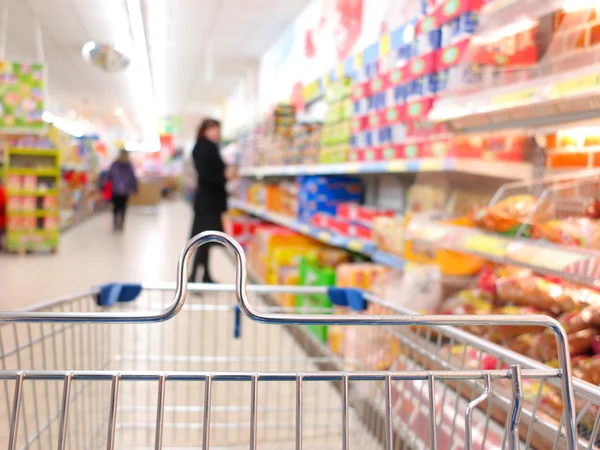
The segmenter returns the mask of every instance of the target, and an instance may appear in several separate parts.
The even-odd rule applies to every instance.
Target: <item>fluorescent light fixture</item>
[[[562,9],[566,12],[573,12],[578,10],[591,9],[595,8],[596,10],[600,10],[600,5],[597,0],[564,0],[562,5]]]
[[[124,110],[120,107],[116,107],[114,111],[115,116],[119,117],[123,117],[125,115]]]
[[[54,114],[48,111],[44,111],[42,115],[42,120],[45,122],[50,124],[54,122],[55,118]]]
[[[75,137],[79,138],[84,135],[84,131],[83,127],[79,124],[75,122],[57,117],[54,117],[53,124],[55,127]]]
[[[91,52],[95,49],[97,45],[96,42],[92,41],[87,41],[83,46],[81,51],[84,58],[89,59],[91,58]]]
[[[136,85],[138,92],[138,104],[136,105],[142,116],[142,134],[145,140],[152,142],[160,142],[158,130],[158,116],[148,55],[147,44],[143,19],[141,9],[140,0],[127,0],[127,6],[129,21],[133,39],[134,59],[138,72],[139,78],[136,79]]]
[[[140,143],[136,141],[127,141],[124,146],[125,150],[129,151],[130,152],[135,152],[140,151]]]

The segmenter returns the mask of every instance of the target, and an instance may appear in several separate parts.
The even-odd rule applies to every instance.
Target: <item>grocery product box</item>
[[[342,219],[349,221],[365,223],[370,223],[377,217],[394,217],[394,212],[390,210],[379,210],[367,207],[354,203],[339,204],[337,210],[337,216]]]
[[[322,267],[312,258],[302,258],[300,265],[300,285],[305,286],[322,286],[326,287],[335,285],[335,271],[328,267]],[[311,295],[299,295],[297,298],[297,305],[301,312],[309,314],[313,311],[318,310],[323,313],[322,309],[331,310],[332,304],[329,298],[326,294],[313,294]],[[327,342],[327,337],[328,327],[321,325],[310,325],[306,327],[316,338],[323,342]]]

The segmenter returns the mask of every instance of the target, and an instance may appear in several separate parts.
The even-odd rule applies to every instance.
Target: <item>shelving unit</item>
[[[324,243],[336,247],[361,254],[370,258],[374,261],[394,269],[400,270],[404,268],[404,259],[392,254],[378,250],[374,243],[365,240],[349,238],[345,236],[335,234],[328,231],[289,218],[246,203],[237,199],[230,199],[230,206],[237,209],[264,220],[290,229]]]
[[[7,232],[6,241],[8,250],[14,252],[37,251],[56,251],[58,247],[59,235],[59,188],[60,184],[59,153],[58,149],[42,148],[16,148],[8,147],[5,157],[4,183],[7,191]]]

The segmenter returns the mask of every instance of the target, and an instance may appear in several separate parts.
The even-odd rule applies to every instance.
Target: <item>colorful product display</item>
[[[57,250],[60,226],[59,215],[59,203],[58,199],[60,179],[58,150],[51,148],[40,148],[10,147],[6,149],[4,181],[7,197],[6,216],[6,246],[9,251],[53,251]],[[20,143],[28,142],[34,143],[30,140],[21,140]]]

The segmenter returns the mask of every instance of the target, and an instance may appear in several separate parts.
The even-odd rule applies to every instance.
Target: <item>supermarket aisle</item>
[[[88,290],[91,286],[114,281],[132,282],[145,281],[174,281],[177,258],[188,237],[193,213],[189,206],[182,202],[165,202],[154,212],[131,209],[124,234],[113,234],[111,230],[111,217],[109,213],[104,213],[63,234],[59,251],[56,255],[31,255],[23,256],[0,254],[0,309],[5,310],[24,308],[45,300]],[[220,250],[212,252],[214,277],[220,282],[231,282],[234,278],[233,267],[224,253]]]

